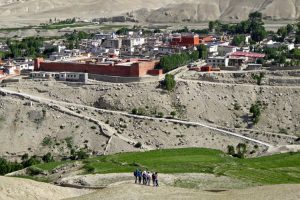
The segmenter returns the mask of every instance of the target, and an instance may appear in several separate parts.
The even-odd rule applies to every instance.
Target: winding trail
[[[160,118],[154,117],[145,116],[141,116],[130,114],[126,112],[101,109],[89,106],[78,104],[59,101],[31,95],[25,93],[17,92],[1,88],[0,93],[7,95],[7,94],[16,96],[37,102],[44,103],[48,104],[48,105],[58,109],[69,114],[94,122],[99,125],[102,129],[103,134],[108,137],[112,137],[114,135],[127,142],[134,143],[135,141],[125,137],[118,134],[104,123],[90,117],[85,116],[71,111],[64,106],[70,106],[79,108],[83,108],[104,113],[117,114],[133,118],[140,119],[152,120],[168,122],[179,123],[184,125],[188,125],[204,127],[218,132],[224,134],[232,136],[252,142],[268,147],[274,147],[271,144],[261,141],[248,137],[244,136],[240,134],[225,130],[208,125],[203,123],[197,122],[187,121],[175,119]],[[151,147],[145,146],[144,149],[152,149]]]

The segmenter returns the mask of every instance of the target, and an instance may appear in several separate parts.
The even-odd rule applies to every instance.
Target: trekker
[[[152,176],[153,187],[155,187],[155,173],[153,171]]]
[[[158,187],[159,186],[158,181],[158,174],[159,173],[155,172],[155,186]]]
[[[135,185],[137,183],[138,179],[138,171],[140,170],[136,169],[134,172],[135,181]]]
[[[138,174],[139,184],[141,184],[142,178],[142,171],[140,170],[138,170]]]
[[[151,179],[151,175],[150,172],[147,172],[147,185],[150,186]]]
[[[142,174],[143,180],[143,184],[146,185],[147,183],[147,172],[145,171],[144,170]]]

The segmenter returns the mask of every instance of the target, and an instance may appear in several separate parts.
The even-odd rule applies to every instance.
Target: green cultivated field
[[[292,153],[275,155],[271,156],[247,159],[240,159],[229,156],[220,151],[216,150],[196,148],[187,148],[183,149],[159,150],[140,153],[125,153],[88,159],[83,161],[84,162],[87,173],[115,173],[128,172],[132,173],[136,168],[147,169],[153,171],[157,171],[160,173],[207,173],[227,176],[259,184],[275,184],[296,183],[300,183],[300,153]],[[55,163],[43,164],[36,166],[45,170],[51,170],[63,163]]]

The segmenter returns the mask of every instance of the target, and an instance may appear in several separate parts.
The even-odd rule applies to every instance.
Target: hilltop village
[[[73,30],[60,37],[16,37],[2,39],[0,47],[1,64],[0,71],[0,136],[4,139],[0,140],[0,155],[3,159],[2,165],[8,166],[0,174],[5,174],[41,163],[51,163],[55,161],[73,161],[125,152],[136,152],[153,150],[196,147],[201,148],[217,149],[235,158],[255,157],[287,152],[295,152],[299,150],[300,110],[299,98],[300,68],[300,24],[289,24],[274,32],[265,29],[261,13],[256,12],[249,15],[249,19],[236,24],[228,24],[217,21],[210,21],[207,29],[190,29],[186,27],[176,30],[152,29],[138,26],[122,27],[115,31],[99,31],[94,32]],[[48,22],[53,26],[57,24],[69,24],[77,23],[75,19],[58,22]],[[62,176],[60,172],[53,172],[53,177]],[[25,176],[30,172],[23,170],[21,174]],[[39,171],[38,176],[43,176]]]

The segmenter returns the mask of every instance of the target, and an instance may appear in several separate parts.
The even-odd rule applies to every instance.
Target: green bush
[[[27,160],[22,162],[22,164],[24,168],[34,165],[40,164],[41,163],[40,159],[36,158],[38,157],[34,155],[34,156],[31,157]]]
[[[139,114],[138,113],[138,112],[137,108],[133,108],[135,109],[132,109],[131,113],[135,115]]]
[[[42,145],[45,146],[51,146],[52,144],[52,138],[49,136],[48,136],[44,138],[42,142]]]
[[[162,118],[164,117],[164,113],[160,112],[158,112],[157,117]]]
[[[237,150],[237,157],[239,158],[243,158],[241,159],[245,158],[245,153],[247,152],[247,148],[246,144],[243,143],[239,143],[236,148]]]
[[[232,156],[236,155],[235,154],[235,151],[234,146],[230,145],[228,145],[227,148],[227,153]]]
[[[261,114],[261,104],[259,102],[255,102],[257,103],[251,105],[250,109],[250,113],[254,114],[253,115],[252,118],[253,116],[253,123],[256,124],[259,122]]]
[[[0,158],[0,175],[5,175],[5,174],[13,172],[19,170],[23,169],[23,166],[21,164],[14,162],[10,162],[2,158]]]
[[[171,118],[175,118],[176,114],[176,111],[173,111],[169,114],[173,117]]]
[[[162,85],[166,90],[171,91],[176,87],[176,82],[174,76],[175,75],[167,74],[165,77],[164,82],[163,80]]]
[[[54,161],[53,157],[50,152],[46,154],[42,157],[42,160],[46,163],[53,162]]]

